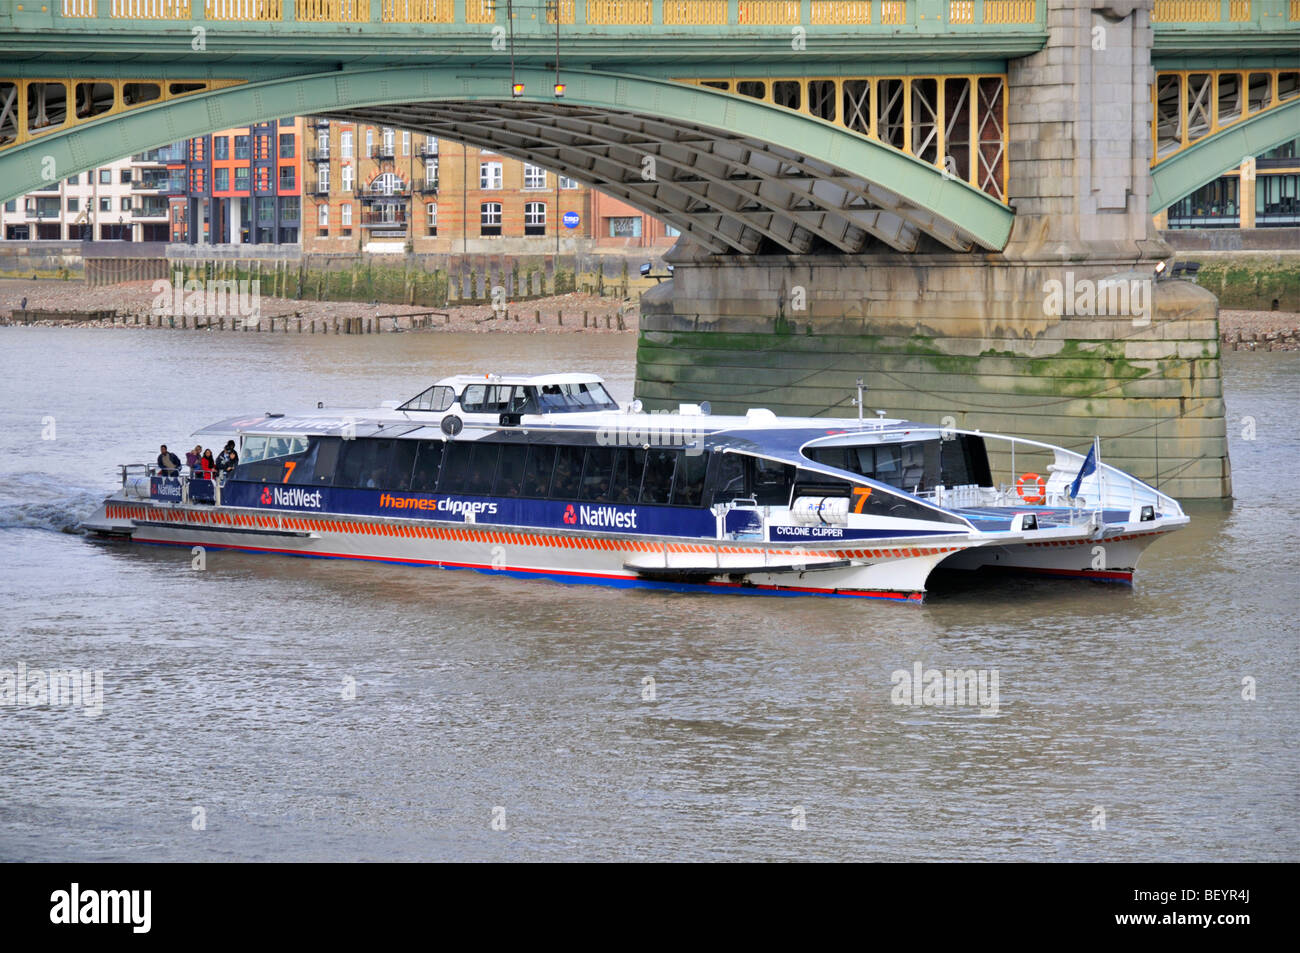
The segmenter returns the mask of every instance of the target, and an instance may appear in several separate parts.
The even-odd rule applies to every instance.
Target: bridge
[[[1153,290],[1158,329],[1133,328],[1132,315],[1047,313],[1042,302],[1046,282],[1151,271],[1167,251],[1152,233],[1150,216],[1254,155],[1293,139],[1300,125],[1300,0],[263,0],[11,0],[0,5],[0,198],[8,198],[134,152],[241,124],[303,114],[384,124],[469,143],[537,163],[612,194],[682,230],[676,279],[650,297],[641,337],[638,390],[648,403],[708,399],[721,410],[762,402],[787,410],[838,413],[855,377],[877,371],[882,407],[1058,439],[1101,429],[1123,464],[1188,496],[1219,496],[1229,491],[1212,297],[1164,281]]]

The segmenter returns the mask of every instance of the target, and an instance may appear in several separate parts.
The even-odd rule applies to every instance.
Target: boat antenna
[[[859,428],[860,430],[865,429],[864,414],[864,393],[866,386],[863,378],[857,378],[856,383],[857,397],[853,400],[857,407]]]

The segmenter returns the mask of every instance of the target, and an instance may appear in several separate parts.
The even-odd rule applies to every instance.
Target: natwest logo
[[[300,488],[286,488],[267,486],[263,488],[260,502],[265,505],[271,505],[302,508],[320,509],[322,505],[322,494],[320,490],[310,491]]]
[[[582,525],[600,527],[611,527],[623,529],[637,529],[637,515],[634,509],[628,512],[621,511],[613,507],[601,506],[584,506],[579,507],[579,517]],[[573,509],[571,505],[565,515],[566,522],[573,522],[570,518]]]
[[[566,507],[563,516],[563,521],[567,524],[573,524],[577,522],[577,518],[574,506],[571,504]]]

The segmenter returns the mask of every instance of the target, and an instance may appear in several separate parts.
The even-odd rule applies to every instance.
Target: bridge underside
[[[515,102],[487,103],[435,102],[327,111],[328,118],[387,125],[471,144],[543,166],[596,187],[672,224],[710,252],[807,252],[827,249],[856,254],[879,242],[893,250],[912,252],[927,238],[935,248],[965,251],[980,243],[977,236],[851,171],[782,144],[698,124],[674,121],[636,111],[619,112],[574,106]]]

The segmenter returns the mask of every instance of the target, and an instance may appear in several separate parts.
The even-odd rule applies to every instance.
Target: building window
[[[575,190],[581,186],[576,179],[561,175],[559,177],[559,185],[562,190]]]
[[[382,154],[386,156],[394,155],[394,130],[390,128],[384,127],[382,134],[382,146],[383,144]]]
[[[498,203],[482,203],[481,208],[481,218],[480,235],[487,237],[501,235],[502,205]]]
[[[352,224],[352,215],[353,209],[351,203],[346,203],[341,206],[341,224],[345,227],[350,227]]]
[[[329,205],[322,203],[318,208],[318,225],[323,229],[328,227],[329,221]]]
[[[120,170],[120,184],[130,184],[132,181],[132,170],[128,168]]]
[[[340,135],[341,157],[345,159],[349,159],[353,158],[353,132],[350,130],[343,130]]]
[[[438,151],[438,145],[436,137],[430,135],[426,135],[425,149],[426,155],[436,155]]]
[[[229,158],[229,136],[217,136],[213,138],[213,147],[212,154],[214,159],[224,160]]]
[[[287,196],[282,199],[281,216],[284,221],[294,222],[298,221],[300,214],[300,199],[296,196]]]
[[[638,217],[614,217],[607,219],[609,226],[609,236],[620,238],[641,237],[642,218]]]
[[[409,156],[411,152],[411,133],[408,131],[402,131],[402,156]]]
[[[112,169],[101,169],[99,172],[99,183],[103,185],[108,185],[112,184]]]
[[[99,211],[107,213],[112,211],[111,198],[101,197],[99,200]]]
[[[355,169],[350,165],[344,165],[341,170],[341,187],[343,191],[348,192],[353,191],[354,185],[354,177]]]
[[[229,168],[219,167],[213,170],[214,180],[214,191],[227,191],[229,188]]]
[[[79,199],[74,197],[69,197],[67,200],[67,212],[79,212]]]
[[[4,211],[8,213],[15,213],[17,206],[17,200],[13,199],[4,203]]]
[[[283,133],[279,135],[279,156],[282,158],[293,158],[295,155],[295,136],[291,133]]]
[[[1261,227],[1300,226],[1300,175],[1292,174],[1258,175],[1256,187],[1256,224]]]
[[[430,236],[437,236],[437,213],[438,211],[436,203],[426,203],[426,233]]]
[[[296,186],[295,177],[295,168],[291,165],[279,167],[279,189],[286,192],[294,190]]]
[[[546,189],[546,183],[547,175],[545,170],[539,166],[534,165],[530,163],[525,163],[524,168],[524,189],[529,190],[542,190]]]
[[[251,137],[247,135],[239,136],[234,136],[234,159],[251,159]]]
[[[439,165],[439,161],[437,157],[432,157],[426,160],[425,169],[425,184],[427,189],[436,189],[438,185]]]
[[[75,174],[67,178],[67,184],[70,186],[76,186],[80,184],[80,178],[79,174]]]
[[[373,128],[366,128],[365,133],[365,142],[366,156],[371,156],[373,153]]]
[[[383,173],[374,180],[371,185],[371,192],[387,196],[404,193],[405,184],[395,173]]]
[[[132,207],[132,202],[131,197],[127,196],[128,197],[122,197],[120,201],[120,210],[124,212],[131,211]]]
[[[329,139],[330,133],[328,128],[323,129],[319,129],[317,133],[317,151],[320,156],[327,156],[329,151]]]
[[[330,167],[328,163],[319,163],[317,166],[317,191],[322,192],[329,192]]]
[[[680,230],[670,225],[665,225],[665,235],[668,237],[676,237],[681,235]]]
[[[266,225],[274,224],[275,219],[276,205],[276,201],[274,197],[268,197],[257,199],[257,214],[259,224]]]
[[[503,166],[501,162],[480,162],[480,188],[484,190],[498,190],[502,188]]]
[[[533,236],[546,235],[546,204],[541,202],[527,202],[525,206],[525,225],[524,232],[526,236]]]
[[[245,192],[250,190],[250,171],[249,167],[237,167],[235,170],[235,191]]]

